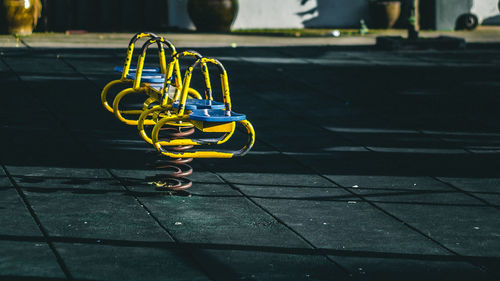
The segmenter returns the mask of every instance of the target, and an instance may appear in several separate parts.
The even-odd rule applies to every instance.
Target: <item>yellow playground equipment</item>
[[[165,45],[170,51],[171,55],[176,53],[175,48],[171,42],[152,33],[137,33],[130,41],[124,66],[122,67],[115,67],[115,71],[122,72],[120,79],[109,82],[104,88],[101,94],[101,102],[106,109],[114,114],[121,121],[129,125],[137,125],[137,119],[125,119],[124,115],[128,116],[133,115],[139,116],[142,112],[142,110],[161,99],[163,84],[166,78],[167,66],[164,48]],[[148,97],[144,102],[141,108],[137,109],[127,110],[120,109],[120,104],[123,98],[128,95],[135,95],[143,93]],[[159,68],[155,67],[144,67],[145,58],[148,47],[153,44],[158,45]],[[142,47],[139,56],[136,69],[131,67],[132,57],[136,41],[144,37],[150,38]],[[172,71],[169,77],[170,84],[175,77],[174,85],[180,92],[181,86],[181,79],[180,68],[177,61],[172,61],[172,68],[177,76],[173,76],[174,72]],[[108,101],[108,93],[113,86],[130,84],[133,86],[120,91],[114,98],[111,107]],[[201,98],[201,96],[195,89],[189,89],[189,94],[197,98]]]
[[[161,159],[157,168],[173,170],[168,174],[159,175],[155,183],[158,189],[183,190],[192,186],[192,182],[186,177],[192,174],[193,170],[189,163],[195,158],[229,158],[246,155],[251,149],[255,141],[255,130],[244,114],[233,112],[231,101],[227,71],[218,59],[204,57],[195,51],[186,51],[177,53],[174,46],[167,40],[150,33],[138,33],[130,41],[124,68],[114,68],[122,73],[122,77],[107,84],[101,94],[101,102],[107,110],[113,112],[118,119],[128,125],[137,125],[141,137],[148,143],[153,145]],[[226,151],[219,149],[214,149],[215,146],[228,142],[235,132],[237,123],[242,125],[247,136],[247,142],[241,149],[234,151]],[[148,96],[140,109],[124,110],[120,108],[120,102],[126,95],[143,93]],[[219,73],[222,95],[222,103],[213,99],[209,70],[209,65],[215,66]],[[154,44],[158,44],[160,63],[160,68],[144,67],[146,52],[149,46]],[[190,87],[193,73],[196,68],[200,67],[204,83],[204,98],[195,90]],[[135,42],[141,37],[149,37],[146,43],[142,46],[136,68],[131,68],[130,64]],[[114,97],[112,108],[107,101],[107,93],[115,84],[132,84],[131,88],[124,89]],[[195,60],[187,69],[182,80],[179,62],[183,57],[190,57]],[[163,46],[167,47],[170,51],[171,55],[167,63]],[[127,119],[122,115],[140,115],[135,119]],[[195,139],[192,134],[198,134]],[[204,149],[194,149],[199,146]],[[211,137],[204,137],[205,133]],[[219,136],[213,138],[214,133]]]
[[[133,84],[137,68],[131,67],[132,58],[136,42],[141,38],[158,38],[156,34],[147,32],[149,33],[136,33],[131,39],[128,46],[124,66],[115,66],[114,71],[121,73],[120,79],[114,80],[108,83],[103,89],[101,93],[101,102],[108,112],[113,112],[113,108],[108,101],[108,92],[114,87],[121,85]],[[148,73],[148,82],[156,84],[164,82],[164,74],[166,71],[166,65],[165,54],[162,43],[157,42],[160,61],[160,68],[152,67],[143,68],[141,72]],[[175,53],[175,48],[171,51]]]

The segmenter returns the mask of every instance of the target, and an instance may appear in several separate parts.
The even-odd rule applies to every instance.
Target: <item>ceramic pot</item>
[[[30,35],[35,27],[36,27],[37,21],[41,14],[41,4],[40,0],[2,0],[2,9],[6,30],[8,33],[20,35]]]
[[[374,28],[392,28],[400,16],[401,12],[401,2],[397,1],[377,1],[370,3],[370,11],[372,18]]]
[[[237,0],[188,0],[188,12],[191,19],[196,27],[197,31],[206,32],[229,32],[231,25],[235,18],[237,12],[238,6]]]

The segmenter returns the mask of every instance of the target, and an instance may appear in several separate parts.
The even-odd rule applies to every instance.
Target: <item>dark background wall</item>
[[[168,13],[167,0],[58,0],[42,0],[43,9],[42,16],[37,27],[36,31],[57,31],[76,30],[99,31],[123,31],[164,30],[168,25]]]

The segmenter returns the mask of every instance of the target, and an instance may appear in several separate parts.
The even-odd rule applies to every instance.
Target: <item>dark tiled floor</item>
[[[158,173],[146,165],[149,146],[141,141],[135,128],[120,123],[100,105],[99,96],[102,86],[118,76],[110,70],[121,63],[122,49],[68,49],[4,48],[1,55],[0,80],[2,95],[0,154],[0,279],[5,280],[308,280],[498,280],[500,261],[500,194],[498,109],[500,105],[498,77],[500,52],[493,49],[453,51],[415,51],[385,52],[365,48],[353,52],[345,47],[279,47],[273,48],[210,48],[199,50],[203,55],[220,57],[228,70],[235,111],[245,112],[257,130],[257,142],[252,152],[244,158],[227,160],[198,159],[194,161],[193,187],[186,193],[178,195],[156,191],[147,178]],[[243,141],[237,134],[233,141]]]

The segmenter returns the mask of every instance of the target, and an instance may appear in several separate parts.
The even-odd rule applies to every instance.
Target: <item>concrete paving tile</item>
[[[201,196],[183,197],[176,196],[159,198],[155,197],[148,197],[142,198],[143,202],[151,211],[171,232],[174,236],[182,242],[246,245],[257,246],[273,246],[277,244],[284,247],[309,247],[301,239],[262,210],[234,191],[233,196],[219,197],[205,197]]]
[[[28,191],[54,192],[58,190],[64,190],[84,193],[87,192],[115,192],[122,193],[123,189],[117,181],[104,169],[76,168],[54,167],[40,167],[18,166],[7,166],[8,171],[11,173],[14,179],[19,186]]]
[[[341,189],[337,188],[305,187],[288,187],[254,186],[238,185],[235,185],[239,190],[247,196],[254,199],[265,199],[288,200],[301,200],[324,201],[339,201],[346,202],[355,199],[355,197]]]
[[[434,154],[390,153],[357,153],[337,152],[330,155],[310,155],[298,158],[301,162],[322,174],[365,175],[383,175],[406,176],[430,176],[438,175],[451,177],[460,175],[466,177],[491,177],[497,174],[493,167],[497,159],[488,159],[483,156],[478,156],[470,154]],[[481,166],[481,170],[476,168]]]
[[[485,206],[458,206],[424,205],[390,204],[378,203],[380,207],[411,225],[445,246],[461,255],[469,256],[496,257],[500,251],[500,223],[498,219],[498,210],[494,208]]]
[[[148,208],[170,231],[177,239],[184,243],[188,243],[199,263],[203,264],[217,280],[231,280],[245,278],[256,278],[260,280],[302,280],[303,276],[310,275],[312,279],[324,280],[325,276],[346,276],[322,256],[301,256],[294,253],[311,250],[299,238],[277,223],[274,219],[252,205],[240,194],[231,189],[212,174],[200,172],[193,178],[194,186],[188,190],[189,196],[171,196],[152,191],[148,186],[149,191],[141,192],[145,188],[132,182],[127,184],[131,190],[139,192],[138,197]],[[114,170],[123,177],[129,175],[131,171]],[[316,273],[310,274],[310,266],[317,268]],[[215,179],[219,180],[219,184],[209,183]],[[141,173],[133,173],[133,177],[140,177]],[[279,253],[266,253],[270,249]],[[288,269],[291,265],[296,270]],[[279,239],[279,243],[272,237]],[[213,248],[220,250],[209,250]],[[246,251],[238,250],[242,248]]]
[[[143,241],[171,241],[170,237],[139,204],[132,196],[125,194],[103,194],[99,191],[79,193],[62,191],[24,191],[27,197],[39,219],[50,236],[73,240],[83,239],[104,240]]]
[[[372,190],[382,189],[383,190],[408,190],[412,191],[417,190],[450,191],[454,190],[446,185],[430,177],[424,176],[417,177],[415,176],[393,176],[355,175],[324,175],[338,184],[345,187],[360,188],[360,189],[364,188]]]
[[[11,183],[4,170],[2,166],[0,169],[0,187],[2,187],[2,189],[6,189],[10,187],[12,187]],[[1,166],[3,164],[1,163],[0,163]]]
[[[500,193],[499,186],[500,188],[500,178],[486,177],[479,178],[461,177],[437,177],[442,181],[452,185],[462,190],[470,192],[483,192]]]
[[[499,206],[500,204],[500,193],[499,189],[500,185],[500,178],[493,178],[489,177],[479,178],[467,178],[453,177],[455,178],[447,177],[440,177],[439,179],[459,189],[470,193],[474,196],[478,197],[494,205]]]
[[[482,267],[490,274],[496,277],[496,279],[499,279],[500,277],[500,260],[499,262],[498,258],[489,258],[491,259],[486,258],[478,262],[478,264]]]
[[[97,55],[94,53],[88,53],[86,54],[80,54],[80,56],[76,56],[73,54],[62,54],[61,56],[66,62],[75,67],[78,72],[86,75],[87,76],[96,76],[102,79],[106,76],[106,83],[114,79],[119,79],[121,74],[113,70],[114,66],[123,65],[125,54],[124,55],[123,60],[118,60],[113,54],[103,55]],[[136,63],[136,60],[131,63]]]
[[[304,166],[309,167],[318,173],[325,175],[331,174],[352,175],[386,175],[392,173],[396,175],[406,175],[425,174],[426,171],[421,167],[416,168],[405,163],[401,163],[405,159],[396,159],[388,157],[381,157],[380,155],[370,152],[361,152],[343,151],[341,152],[332,152],[328,154],[318,155],[311,154],[301,155],[291,155],[297,160],[301,162]]]
[[[290,160],[290,158],[284,155],[278,154],[274,151],[261,151],[261,153],[255,153],[249,154],[244,157],[228,159],[212,159],[208,160],[204,159],[196,159],[196,162],[201,162],[214,172],[220,173],[224,173],[228,172],[233,173],[270,173],[268,172],[286,174],[303,173],[305,168]]]
[[[432,281],[449,280],[496,280],[492,277],[479,268],[463,261],[454,261],[446,260],[446,256],[441,260],[435,257],[418,256],[405,258],[393,257],[368,257],[360,255],[358,256],[332,256],[337,262],[354,273],[354,277],[360,280],[374,281],[409,280],[413,280],[417,281],[424,280]]]
[[[23,241],[7,241],[0,238],[0,280],[66,280],[64,272],[61,269],[54,254],[47,244],[43,242]]]
[[[426,191],[396,191],[392,190],[388,191],[375,191],[363,189],[354,189],[353,192],[357,193],[367,200],[374,203],[402,204],[417,205],[429,205],[452,206],[485,206],[486,204],[477,199],[463,193],[453,192],[434,191],[430,192]]]
[[[278,199],[316,200],[335,201],[345,201],[352,200],[354,196],[333,184],[329,181],[317,175],[307,174],[298,174],[250,173],[219,173],[223,178],[232,184],[249,197],[255,198]]]
[[[325,257],[306,254],[301,254],[287,253],[288,248],[281,248],[282,252],[266,252],[249,249],[245,251],[239,250],[204,250],[205,261],[209,267],[214,268],[210,271],[216,280],[350,280],[346,273],[328,261]],[[217,265],[224,265],[223,270],[217,270]],[[216,263],[212,267],[211,263]]]
[[[37,226],[35,221],[29,212],[24,203],[2,169],[0,167],[0,225],[2,226],[0,229],[0,236],[28,236],[32,238],[37,237],[42,239],[42,234]]]
[[[179,280],[210,280],[189,258],[186,254],[179,250],[175,250],[159,246],[153,247],[100,245],[94,244],[68,243],[55,243],[55,246],[60,253],[72,276],[78,280]]]
[[[0,235],[19,236],[42,237],[42,234],[37,226],[35,221],[14,188],[11,186],[2,186],[0,188],[0,225],[2,226],[0,229]]]
[[[143,183],[148,181],[152,177],[158,174],[161,174],[163,170],[161,169],[147,169],[149,170],[139,169],[134,170],[130,169],[111,169],[112,173],[119,178],[124,180],[126,185],[131,188],[138,188],[141,186],[136,183]],[[189,177],[193,182],[203,184],[221,184],[221,180],[214,174],[209,172],[201,171],[196,171]]]
[[[346,137],[366,146],[375,151],[388,152],[417,152],[433,154],[434,153],[467,153],[462,149],[460,149],[455,146],[447,144],[435,138],[419,134],[410,134],[406,133],[392,134],[382,134],[372,133],[368,134],[362,133],[341,133],[346,136]]]
[[[74,73],[74,71],[61,61],[56,58],[55,54],[53,58],[48,58],[38,57],[32,54],[25,55],[25,58],[29,59],[20,59],[17,57],[4,56],[2,57],[6,63],[8,65],[18,74],[22,76],[27,75],[28,78],[30,74],[49,75],[55,75],[60,74],[61,76],[65,76],[68,74]],[[74,74],[73,77],[78,78]]]
[[[346,251],[364,251],[384,253],[429,254],[446,254],[446,252],[436,245],[419,234],[411,230],[399,222],[389,217],[366,203],[358,201],[336,202],[256,199],[256,201],[319,248],[331,250]]]
[[[444,141],[449,142],[475,153],[481,153],[494,152],[500,150],[500,141],[498,137],[488,136],[482,136],[478,135],[474,136],[449,136],[439,137]]]
[[[480,193],[472,193],[472,195],[473,195],[484,200],[490,204],[497,207],[497,208],[500,207],[500,195],[498,194]]]
[[[165,271],[148,268],[160,262],[150,257],[160,256],[177,263],[182,256],[181,270],[191,272],[191,259],[171,248],[175,244],[134,197],[138,198],[175,237],[184,242],[200,263],[218,279],[254,278],[259,279],[332,279],[338,269],[281,222],[295,230],[362,280],[407,279],[430,279],[473,276],[476,270],[439,247],[439,242],[463,255],[483,256],[477,262],[492,272],[498,272],[497,208],[480,208],[481,202],[429,177],[492,179],[498,175],[496,153],[480,154],[481,150],[494,148],[497,135],[473,134],[498,132],[497,112],[498,104],[495,70],[497,51],[453,52],[371,52],[367,49],[322,47],[306,48],[205,48],[202,53],[221,58],[228,70],[235,110],[247,114],[255,126],[260,139],[252,152],[243,158],[227,160],[195,159],[194,186],[185,194],[170,194],[153,190],[146,180],[151,171],[143,171],[146,160],[135,129],[118,123],[97,101],[100,89],[113,76],[110,67],[121,63],[130,34],[117,34],[107,39],[120,48],[111,50],[97,49],[4,49],[1,57],[21,76],[22,81],[13,83],[6,65],[0,64],[0,78],[4,90],[17,93],[1,99],[5,108],[0,117],[9,121],[1,129],[2,164],[8,165],[53,240],[71,249],[62,256],[71,258],[70,269],[79,279],[94,266],[101,266],[92,279],[118,279],[108,273],[139,279],[141,272],[136,265],[142,262],[153,279]],[[68,35],[31,36],[27,40],[37,46],[72,45],[98,45],[105,40],[90,34],[68,42]],[[494,204],[497,200],[496,183],[474,182],[456,187]],[[422,231],[423,236],[321,177],[317,173],[329,175],[333,181],[371,200],[385,210]],[[109,166],[131,191],[124,190],[120,183],[95,167]],[[5,195],[0,201],[14,202],[10,187],[0,191]],[[6,215],[28,221],[29,213],[18,211],[14,217],[10,211]],[[242,192],[277,217],[278,221],[237,191]],[[200,34],[180,38],[181,42],[196,43]],[[236,186],[235,190],[208,171],[216,172]],[[95,265],[101,251],[106,248],[102,264]],[[437,133],[419,135],[420,129],[433,130]],[[447,135],[441,132],[463,132],[463,136]],[[466,65],[467,71],[445,65]],[[320,274],[307,276],[309,269],[317,270]],[[363,144],[381,152],[367,152]],[[43,171],[41,175],[31,174],[33,169]],[[77,107],[73,97],[80,97]],[[68,167],[85,167],[90,169],[72,169]],[[97,239],[109,244],[98,245]],[[438,242],[427,240],[426,234]],[[89,243],[73,245],[67,242]],[[456,267],[457,275],[450,273]]]
[[[467,205],[484,206],[483,202],[456,190],[430,177],[412,177],[390,176],[357,176],[335,175],[327,175],[331,180],[347,188],[351,191],[362,196],[367,200],[377,203],[412,204],[416,205],[420,204],[455,205]]]
[[[301,174],[293,173],[295,174],[275,173],[232,173],[222,172],[218,174],[231,183],[237,185],[252,185],[259,186],[282,187],[295,187],[299,188],[304,187],[336,187],[336,185],[322,177],[312,174]]]

